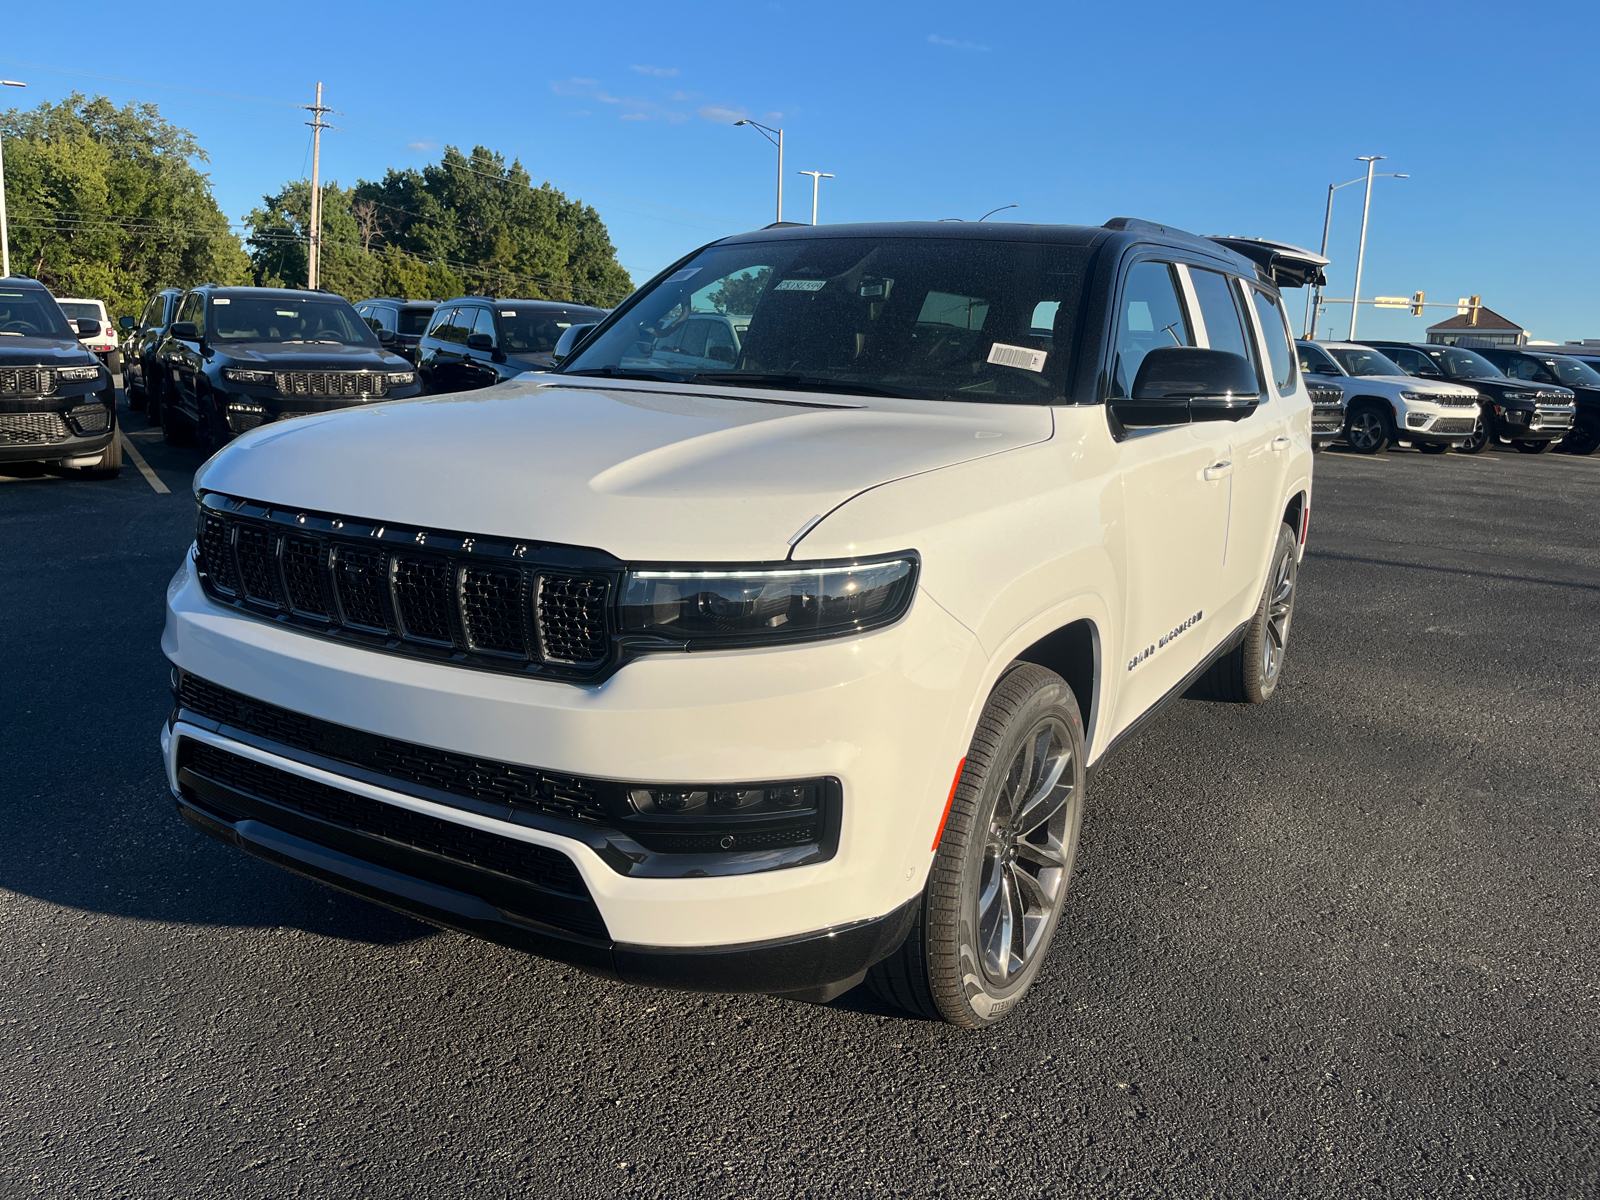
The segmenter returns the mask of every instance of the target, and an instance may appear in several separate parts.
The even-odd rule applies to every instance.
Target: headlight
[[[222,373],[225,379],[238,383],[261,385],[269,385],[273,383],[273,371],[261,370],[228,367],[223,369]]]
[[[1508,391],[1502,394],[1502,399],[1508,401],[1529,401],[1536,400],[1538,396],[1538,392],[1530,392]]]
[[[393,372],[385,374],[384,378],[386,386],[404,386],[415,382],[415,372]]]
[[[1402,391],[1401,396],[1404,400],[1415,403],[1437,403],[1439,399],[1438,396],[1425,393],[1421,393],[1409,391]]]
[[[769,568],[641,569],[630,572],[624,585],[620,614],[623,633],[664,639],[688,649],[727,648],[849,636],[892,623],[906,613],[914,592],[918,561],[912,555],[858,562],[801,564]]]
[[[59,378],[63,381],[81,381],[98,379],[100,374],[100,368],[96,366],[75,366],[59,368],[58,372]]]

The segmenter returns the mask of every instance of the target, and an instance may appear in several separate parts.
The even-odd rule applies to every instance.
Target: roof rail
[[[1165,234],[1186,232],[1139,218],[1127,217],[1114,217],[1103,224],[1102,228],[1109,230],[1143,233]]]
[[[806,223],[785,221],[780,220],[769,224],[761,228],[764,229],[773,229],[795,227],[806,227]]]

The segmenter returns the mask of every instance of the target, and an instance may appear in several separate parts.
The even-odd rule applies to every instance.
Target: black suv
[[[1455,447],[1459,453],[1478,453],[1495,440],[1506,440],[1522,453],[1543,453],[1572,431],[1575,411],[1575,394],[1565,387],[1534,387],[1506,376],[1496,365],[1474,350],[1452,345],[1365,340],[1360,343],[1378,349],[1411,375],[1423,378],[1446,379],[1473,387],[1482,398],[1480,424],[1471,437]]]
[[[409,300],[394,298],[375,298],[355,304],[356,311],[376,332],[386,330],[394,334],[393,349],[415,364],[417,360],[419,343],[438,304],[431,300]]]
[[[80,318],[77,333],[48,289],[34,280],[9,276],[0,280],[0,463],[45,462],[90,469],[108,476],[115,475],[121,466],[121,451],[116,429],[114,377],[78,339],[97,336],[101,331],[99,320]]]
[[[169,443],[194,439],[210,454],[234,436],[266,423],[364,403],[416,395],[421,390],[412,364],[386,348],[393,335],[375,333],[343,297],[320,291],[255,288],[228,288],[208,283],[185,293],[147,379],[158,382],[153,398]]]
[[[1594,363],[1560,353],[1558,347],[1485,348],[1477,352],[1514,380],[1564,387],[1575,393],[1576,415],[1572,432],[1562,439],[1561,448],[1566,452],[1578,455],[1591,455],[1600,445],[1600,372]]]
[[[418,367],[430,392],[455,392],[474,389],[505,381],[525,372],[548,370],[553,364],[553,353],[562,334],[573,325],[598,323],[606,314],[605,310],[560,302],[498,299],[490,297],[463,297],[441,302],[419,348]]]
[[[183,292],[182,288],[168,287],[152,296],[137,322],[131,317],[120,318],[119,327],[127,336],[123,349],[124,387],[130,411],[146,411],[148,399],[147,376],[156,352],[172,321]]]

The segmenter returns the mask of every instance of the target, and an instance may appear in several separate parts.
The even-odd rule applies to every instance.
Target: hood
[[[520,379],[478,391],[352,408],[263,427],[230,444],[199,471],[195,486],[274,504],[449,531],[593,547],[630,561],[776,561],[788,557],[791,539],[808,522],[876,484],[1047,440],[1054,426],[1048,407],[884,400],[724,388],[687,389],[651,384],[593,387],[546,376]]]
[[[1408,375],[1382,376],[1349,376],[1350,381],[1358,384],[1363,380],[1375,380],[1382,383],[1402,386],[1406,390],[1422,395],[1459,395],[1473,391],[1473,388],[1465,383],[1443,381]]]
[[[60,367],[92,364],[97,360],[81,344],[52,338],[0,336],[0,366],[41,366]]]
[[[408,370],[412,365],[398,355],[383,349],[361,345],[339,345],[272,342],[225,342],[213,344],[213,348],[235,365],[245,366],[256,365],[275,370]]]

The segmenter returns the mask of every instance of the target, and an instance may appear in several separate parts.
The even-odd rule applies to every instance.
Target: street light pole
[[[9,236],[5,198],[3,151],[3,145],[0,145],[0,278],[9,277],[11,273],[9,259]],[[25,83],[11,80],[0,80],[0,85],[21,88],[27,87]]]
[[[1366,187],[1359,243],[1348,340],[1355,340],[1359,309],[1361,284],[1364,261],[1364,253],[1370,207],[1371,192],[1375,162],[1383,160],[1384,156],[1358,156],[1357,161],[1363,161],[1367,163]]]
[[[1336,190],[1367,180],[1369,176],[1362,176],[1342,183],[1328,185],[1328,194],[1320,253],[1326,259],[1330,232],[1333,194]],[[1308,294],[1308,309],[1304,326],[1304,335],[1307,340],[1315,340],[1322,293],[1320,284]],[[1409,174],[1379,173],[1371,178],[1409,178]],[[1363,246],[1364,242],[1365,215],[1363,231]]]
[[[783,136],[784,132],[781,128],[773,129],[753,120],[743,119],[735,122],[735,126],[750,126],[755,128],[772,143],[776,146],[778,153],[776,222],[782,222],[784,168],[783,163]]]
[[[815,171],[802,171],[796,173],[813,177],[813,201],[811,223],[814,227],[818,222],[818,194],[820,178],[834,178],[834,174]]]

